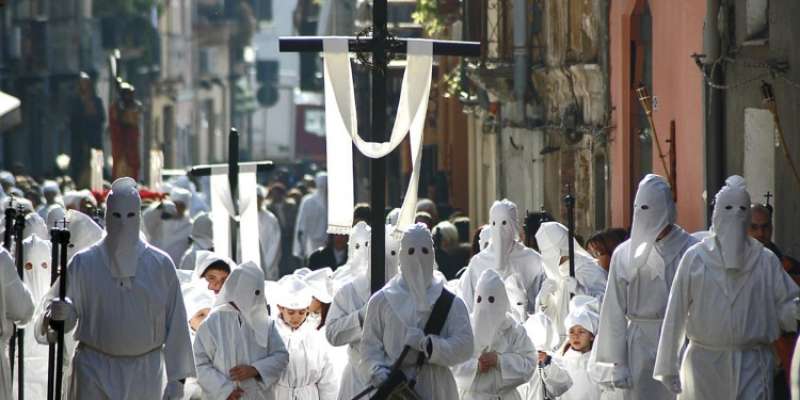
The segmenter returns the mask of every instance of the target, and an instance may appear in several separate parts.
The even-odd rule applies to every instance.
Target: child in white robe
[[[202,388],[206,399],[273,400],[272,388],[287,365],[289,357],[273,320],[268,317],[264,288],[264,272],[251,261],[233,269],[227,278],[211,312],[198,329],[194,344],[194,352],[197,371],[197,380]]]
[[[330,347],[325,338],[324,332],[316,329],[320,321],[308,319],[308,309],[312,301],[311,290],[301,278],[295,275],[286,275],[279,283],[281,291],[277,301],[279,315],[276,323],[280,334],[289,352],[289,362],[275,386],[275,400],[335,400],[338,392],[338,381],[329,355]]]
[[[573,383],[571,387],[558,398],[562,400],[599,400],[601,396],[600,386],[589,378],[589,370],[591,351],[599,321],[599,315],[597,311],[597,300],[584,295],[578,295],[571,300],[569,305],[570,311],[564,321],[564,325],[568,333],[568,339],[559,353],[559,360],[563,368],[568,372]]]

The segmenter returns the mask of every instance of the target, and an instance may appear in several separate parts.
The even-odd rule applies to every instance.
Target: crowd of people
[[[70,399],[219,399],[337,400],[402,398],[483,400],[588,399],[788,399],[788,373],[800,314],[797,263],[771,242],[772,208],[752,203],[742,177],[731,176],[715,198],[710,230],[690,233],[678,226],[676,205],[666,179],[648,174],[638,185],[630,229],[608,228],[581,240],[545,211],[521,215],[513,202],[503,199],[492,204],[487,223],[476,226],[461,212],[440,213],[435,201],[420,199],[413,225],[398,227],[399,209],[387,212],[383,289],[371,294],[371,234],[369,205],[356,205],[350,235],[327,234],[327,177],[324,172],[290,182],[282,178],[257,189],[260,259],[238,263],[214,250],[214,224],[206,192],[184,175],[170,180],[158,191],[143,190],[132,178],[119,178],[101,192],[77,191],[68,180],[37,182],[30,178],[0,172],[0,205],[26,213],[23,247],[24,274],[18,277],[11,248],[0,252],[0,398],[11,399],[17,390],[7,346],[16,326],[25,326],[25,393],[27,399],[46,399],[48,348],[60,326],[68,333],[64,389]],[[59,284],[51,285],[51,227],[64,220],[71,235],[64,301],[58,297]]]

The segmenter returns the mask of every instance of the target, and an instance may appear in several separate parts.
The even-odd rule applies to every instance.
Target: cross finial
[[[771,198],[775,196],[769,191],[768,190],[764,196],[764,197],[766,200],[766,205],[768,206],[772,205],[770,203]]]

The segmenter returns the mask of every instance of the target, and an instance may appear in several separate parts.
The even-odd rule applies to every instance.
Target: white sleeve
[[[167,379],[171,382],[181,380],[195,375],[194,361],[192,355],[192,348],[187,315],[180,286],[173,263],[169,261],[168,279],[172,288],[172,293],[168,294],[166,310],[166,333],[163,354]]]
[[[325,334],[328,341],[332,346],[340,346],[358,342],[362,336],[362,324],[359,318],[359,308],[353,306],[353,294],[352,285],[348,284],[337,292],[330,307],[326,322],[326,329]]]
[[[8,253],[3,252],[0,261],[0,265],[2,276],[3,292],[5,307],[5,314],[3,318],[19,325],[24,325],[31,321],[35,309],[33,301],[33,297],[29,289],[20,279],[15,269],[13,261]]]
[[[381,295],[372,297],[368,303],[367,309],[364,321],[363,332],[360,344],[360,352],[362,356],[362,361],[365,365],[365,370],[369,371],[370,377],[374,376],[377,372],[384,368],[390,368],[393,361],[388,358],[383,342],[383,333],[385,329],[383,316],[385,311],[383,308],[388,306],[386,301]]]
[[[537,370],[536,373],[541,375],[538,379],[541,379],[547,393],[557,397],[568,391],[571,387],[573,383],[571,378],[568,372],[556,363],[552,362],[550,364]]]
[[[510,338],[508,338],[511,343],[510,351],[498,354],[498,365],[502,382],[498,385],[503,391],[512,389],[521,385],[530,380],[535,370],[538,359],[538,354],[535,349],[533,344],[524,329],[519,327],[521,329],[513,329],[508,332]]]
[[[661,332],[653,375],[655,380],[663,381],[666,376],[678,376],[681,362],[680,357],[681,349],[685,341],[685,330],[689,309],[692,303],[690,284],[692,265],[699,256],[694,252],[687,252],[680,261],[671,288]]]
[[[194,344],[194,355],[197,372],[197,381],[203,390],[205,397],[214,400],[226,400],[228,396],[234,391],[236,387],[226,374],[216,369],[213,364],[213,359],[216,355],[216,342],[212,326],[217,322],[213,313],[198,329]]]
[[[618,249],[612,256],[611,265],[605,294],[601,309],[596,345],[596,359],[597,363],[611,364],[616,368],[627,369],[628,365],[627,344],[627,322],[626,318],[627,310],[627,283],[620,275],[620,271],[624,266],[627,253]]]
[[[448,367],[454,366],[469,360],[472,356],[474,346],[472,330],[468,312],[464,303],[460,298],[455,297],[449,311],[448,316],[443,329],[441,335],[429,335],[432,345],[432,349],[428,363]]]
[[[281,337],[275,325],[274,321],[271,320],[268,347],[268,355],[264,358],[253,363],[253,367],[258,370],[262,383],[269,388],[279,380],[289,361],[289,354]]]
[[[319,351],[325,353],[320,357],[323,364],[321,367],[321,375],[320,379],[317,383],[317,387],[319,395],[319,400],[336,400],[339,392],[339,382],[334,372],[335,370],[331,360],[327,351],[329,348],[324,341],[325,340],[321,335],[316,339],[320,341],[318,344]]]

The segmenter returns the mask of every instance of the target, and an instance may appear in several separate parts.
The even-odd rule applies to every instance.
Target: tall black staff
[[[575,278],[575,265],[574,242],[574,234],[575,226],[574,217],[575,199],[571,193],[568,193],[563,200],[567,213],[568,237],[569,270],[570,277]]]
[[[60,231],[56,224],[50,231],[51,245],[51,261],[50,265],[51,277],[51,288],[58,277],[59,272],[58,268],[60,259],[59,257],[60,243],[59,239]],[[54,395],[55,366],[56,358],[56,343],[49,342],[48,365],[47,396],[47,400],[52,400]]]
[[[70,240],[70,233],[67,227],[67,222],[65,219],[62,229],[58,232],[59,254],[60,259],[59,266],[59,301],[64,302],[66,297],[67,271],[68,254],[67,250]],[[57,337],[56,368],[55,385],[55,400],[61,400],[62,395],[64,354],[65,347],[64,343],[65,329],[63,320],[56,323]]]
[[[20,280],[24,282],[24,257],[23,244],[25,221],[25,213],[23,208],[19,208],[15,213],[13,229],[16,252],[15,263]],[[24,329],[16,329],[16,335],[17,349],[16,354],[18,361],[17,381],[18,385],[18,400],[24,400],[24,383],[25,379],[24,372]],[[12,365],[13,363],[13,347],[10,352]]]

